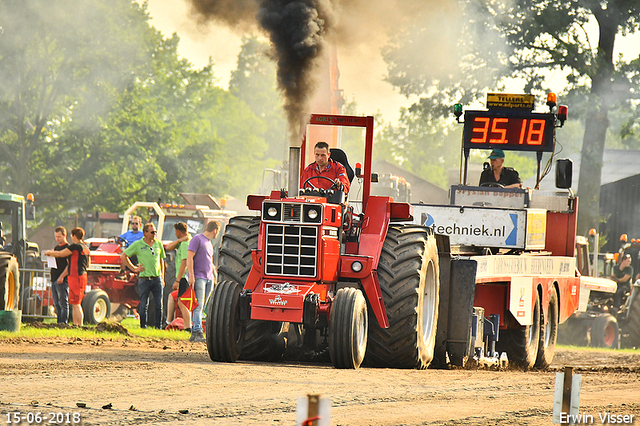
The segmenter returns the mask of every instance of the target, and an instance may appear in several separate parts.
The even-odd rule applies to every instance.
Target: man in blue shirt
[[[120,238],[126,241],[126,247],[130,246],[134,242],[140,240],[143,236],[143,232],[139,230],[142,223],[142,219],[138,216],[134,216],[130,221],[131,229],[120,236]]]

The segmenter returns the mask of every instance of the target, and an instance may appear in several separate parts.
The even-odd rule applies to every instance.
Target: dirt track
[[[551,369],[543,372],[444,370],[411,371],[364,368],[356,371],[336,370],[329,365],[252,363],[221,364],[210,361],[204,344],[192,344],[188,342],[131,340],[122,341],[51,339],[14,339],[0,341],[0,422],[6,425],[8,412],[37,413],[80,413],[84,425],[202,424],[213,425],[295,425],[296,399],[310,393],[320,393],[332,401],[332,425],[445,425],[456,424],[479,425],[550,425],[556,371],[564,365],[573,365],[583,378],[580,412],[593,415],[596,424],[601,424],[597,413],[633,414],[638,425],[640,416],[640,354],[624,354],[609,352],[559,351]],[[87,408],[77,408],[77,402],[86,403]],[[112,404],[113,409],[102,409],[106,404]]]

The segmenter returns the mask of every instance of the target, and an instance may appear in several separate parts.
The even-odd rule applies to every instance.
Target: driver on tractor
[[[335,187],[348,195],[350,187],[350,182],[345,167],[340,163],[332,159],[329,144],[323,141],[318,141],[314,148],[315,161],[306,167],[303,172],[300,181],[301,189],[307,182],[315,188],[329,189]]]
[[[493,149],[489,157],[490,163],[490,168],[485,166],[480,178],[479,186],[495,186],[507,188],[522,188],[522,182],[517,171],[510,167],[503,167],[505,155],[503,149]]]

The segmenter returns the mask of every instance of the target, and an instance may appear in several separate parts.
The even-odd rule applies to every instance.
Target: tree
[[[246,103],[253,112],[264,124],[264,131],[263,136],[268,145],[266,156],[278,164],[288,157],[288,146],[286,138],[286,124],[283,112],[283,105],[282,98],[276,87],[276,68],[274,63],[269,57],[269,45],[258,40],[254,35],[250,37],[243,37],[241,51],[238,56],[237,67],[232,73],[229,88],[230,93]]]
[[[143,39],[147,18],[143,8],[127,0],[117,0],[107,3],[96,0],[71,0],[63,5],[45,0],[7,0],[0,3],[0,153],[0,164],[3,174],[0,184],[3,190],[24,193],[32,187],[39,168],[35,163],[45,157],[36,155],[38,149],[51,142],[62,125],[74,119],[74,114],[78,109],[94,119],[105,111],[118,87],[125,87],[133,77],[130,71],[142,57],[139,40]]]
[[[38,0],[0,2],[0,152],[0,187],[17,193],[35,192],[40,207],[48,221],[74,209],[122,212],[134,201],[177,201],[179,192],[208,192],[216,196],[231,195],[241,196],[257,188],[266,145],[262,137],[265,126],[244,102],[214,84],[213,63],[197,71],[177,53],[179,37],[166,38],[148,24],[146,6],[126,0],[105,3],[94,0],[54,3]]]
[[[637,85],[640,75],[640,63],[638,59],[628,62],[613,57],[616,37],[637,31],[639,25],[640,3],[634,0],[594,0],[562,2],[551,2],[544,0],[516,0],[506,5],[502,2],[493,0],[466,0],[460,27],[462,36],[458,39],[454,50],[455,67],[429,67],[427,58],[424,63],[412,63],[410,58],[421,57],[415,55],[417,47],[438,45],[437,41],[427,38],[433,33],[424,25],[415,25],[403,29],[385,51],[385,58],[389,65],[389,81],[400,88],[402,94],[418,94],[422,99],[414,106],[432,114],[446,114],[453,103],[460,101],[467,104],[488,90],[499,90],[508,76],[524,80],[524,91],[541,93],[548,89],[548,76],[550,72],[564,73],[566,77],[566,97],[588,105],[582,117],[585,121],[579,188],[581,199],[579,231],[584,233],[598,221],[601,166],[607,131],[610,124],[609,113],[615,108],[626,107],[634,112],[628,115],[629,121],[621,127],[625,137],[631,137],[635,132]],[[590,38],[588,27],[592,22],[597,30],[597,41]],[[445,31],[444,36],[450,38],[451,34]]]

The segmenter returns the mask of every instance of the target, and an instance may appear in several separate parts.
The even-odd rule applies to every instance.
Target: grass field
[[[141,329],[139,325],[139,320],[132,318],[126,318],[120,323],[132,336],[128,336],[118,331],[98,331],[95,325],[86,325],[81,328],[77,327],[61,328],[48,328],[35,324],[23,323],[19,332],[15,333],[6,331],[0,331],[0,339],[17,338],[15,337],[28,338],[48,338],[55,337],[70,338],[93,339],[97,338],[112,339],[129,339],[132,337],[150,339],[187,340],[190,335],[188,332],[171,330],[172,331],[160,330],[153,328]],[[48,326],[54,322],[52,320],[45,321],[45,326]]]

